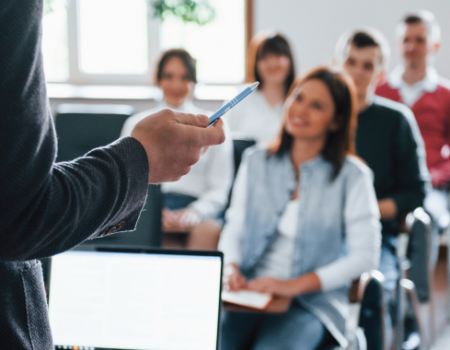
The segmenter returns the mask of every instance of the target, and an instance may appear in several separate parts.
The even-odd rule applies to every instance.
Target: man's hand
[[[184,232],[189,231],[196,225],[201,221],[200,214],[194,209],[188,208],[184,209],[175,211],[169,210],[163,210],[162,215],[162,224],[164,232]]]
[[[141,120],[132,131],[131,136],[140,142],[143,146],[147,154],[149,165],[149,183],[158,183],[172,181],[176,181],[189,172],[191,166],[197,162],[206,148],[212,145],[216,145],[224,142],[225,138],[223,127],[223,121],[219,120],[212,128],[206,128],[209,123],[209,118],[204,115],[196,115],[177,112],[168,109],[164,109]]]
[[[395,203],[392,199],[388,198],[386,198],[378,201],[380,216],[381,221],[387,221],[395,219],[395,218],[397,214],[397,208]]]

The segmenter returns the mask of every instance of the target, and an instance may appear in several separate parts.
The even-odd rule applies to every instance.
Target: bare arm
[[[389,198],[379,200],[378,203],[380,213],[380,217],[381,221],[389,221],[394,219],[397,215],[397,207],[395,201]]]

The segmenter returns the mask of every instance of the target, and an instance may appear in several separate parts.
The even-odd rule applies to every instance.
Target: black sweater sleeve
[[[420,150],[412,132],[411,127],[405,116],[399,113],[394,130],[396,135],[393,138],[393,146],[391,151],[394,156],[394,179],[395,183],[394,190],[389,196],[395,201],[397,208],[399,214],[403,214],[411,211],[418,207],[423,205],[423,201],[425,197],[426,176],[420,166]]]
[[[42,13],[42,0],[3,0],[0,9],[0,106],[0,260],[24,260],[49,256],[71,248],[88,238],[134,228],[145,201],[148,178],[148,161],[145,151],[139,142],[131,138],[124,138],[106,147],[93,150],[86,156],[71,162],[55,164],[56,140],[52,119],[48,107],[41,51]]]

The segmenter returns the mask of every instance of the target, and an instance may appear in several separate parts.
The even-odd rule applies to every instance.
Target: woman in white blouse
[[[246,151],[234,186],[231,205],[226,215],[226,224],[222,232],[219,245],[225,256],[225,288],[234,291],[245,289],[293,298],[289,311],[282,315],[269,315],[246,313],[224,312],[222,323],[222,350],[302,349],[313,350],[332,338],[346,349],[345,323],[348,312],[348,287],[363,272],[378,267],[381,238],[378,207],[370,169],[354,156],[354,135],[356,123],[357,102],[352,81],[346,76],[326,68],[318,68],[295,82],[284,106],[284,118],[278,138],[269,148],[254,148]]]
[[[168,232],[189,232],[187,243],[187,249],[216,249],[222,226],[221,215],[227,203],[233,175],[233,156],[232,143],[229,137],[223,144],[211,147],[191,169],[189,173],[176,182],[162,183],[162,190],[164,194],[163,231]],[[148,115],[165,108],[196,114],[206,114],[207,112],[195,106],[188,98],[196,83],[196,74],[195,61],[186,50],[178,49],[165,51],[157,66],[157,82],[163,93],[163,100],[159,102],[156,108],[139,113],[131,117],[125,122],[121,136],[128,136],[135,125]],[[229,133],[225,124],[226,135]]]
[[[256,81],[260,82],[258,89],[229,112],[225,118],[228,122],[233,135],[254,139],[260,145],[266,145],[274,139],[281,123],[282,107],[290,87],[294,80],[295,76],[294,61],[289,43],[282,35],[271,32],[260,32],[251,41],[248,50],[246,68],[246,81],[252,83]]]

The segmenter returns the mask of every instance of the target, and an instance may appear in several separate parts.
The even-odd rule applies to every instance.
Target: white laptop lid
[[[222,264],[223,258],[221,252],[202,252],[159,250],[134,251],[129,249],[120,252],[116,251],[71,251],[52,257],[49,291],[49,313],[54,342],[56,349],[81,349],[191,350],[218,350]]]

